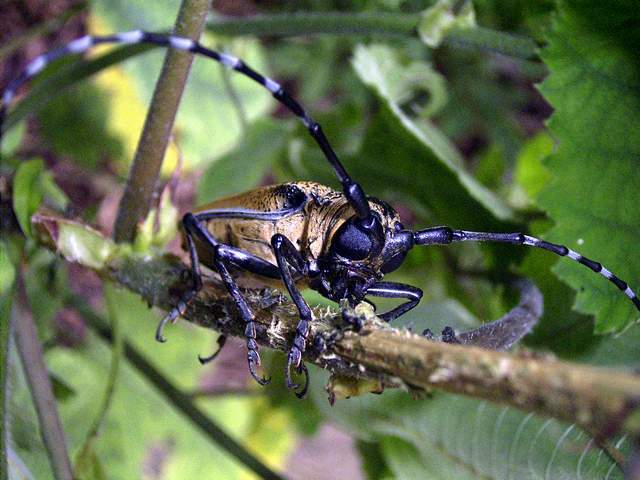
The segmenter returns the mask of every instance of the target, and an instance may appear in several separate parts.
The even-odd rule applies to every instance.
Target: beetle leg
[[[162,343],[166,341],[163,335],[163,330],[167,323],[175,323],[177,319],[185,313],[188,304],[196,295],[202,287],[201,271],[197,253],[193,238],[193,233],[187,226],[186,220],[182,220],[185,230],[185,235],[190,256],[191,267],[192,287],[183,294],[177,306],[166,315],[159,323],[157,327],[155,336],[156,340]]]
[[[288,238],[280,234],[276,234],[272,237],[271,242],[280,271],[282,279],[300,314],[300,319],[297,326],[293,344],[287,356],[286,377],[286,383],[288,388],[296,389],[300,386],[292,382],[291,369],[295,368],[298,373],[305,373],[305,383],[302,389],[296,392],[296,396],[302,398],[306,392],[309,381],[307,368],[302,362],[302,356],[304,352],[312,318],[311,310],[296,286],[291,273],[292,267],[302,275],[306,275],[308,271],[308,266],[303,257]]]
[[[298,368],[298,373],[303,373],[305,378],[305,381],[303,386],[301,390],[296,392],[295,393],[298,398],[302,399],[306,394],[310,383],[308,370],[305,364],[301,362],[299,369]]]
[[[195,234],[213,250],[213,264],[234,301],[245,324],[245,335],[247,339],[248,359],[249,370],[254,379],[261,385],[269,383],[270,379],[257,375],[257,367],[261,364],[256,337],[255,319],[252,312],[247,304],[238,287],[227,268],[226,263],[231,262],[234,252],[240,256],[239,250],[218,243],[205,228],[201,225],[196,216],[188,212],[183,219],[183,225],[185,230],[192,263],[192,272],[200,273],[198,257],[193,240]],[[253,257],[245,253],[244,258]],[[188,300],[195,296],[195,291]],[[199,282],[201,287],[201,281],[198,275]]]
[[[436,340],[434,335],[430,328],[426,328],[428,329],[423,330],[422,335],[423,336],[429,340],[434,341]]]
[[[203,356],[198,355],[198,359],[202,365],[210,362],[214,360],[222,350],[226,342],[227,337],[224,335],[219,335],[218,340],[217,338],[218,347],[212,354],[206,357],[201,357]]]
[[[403,298],[408,300],[406,302],[383,314],[378,316],[387,322],[389,322],[403,315],[407,312],[415,307],[419,302],[423,295],[422,290],[413,286],[394,282],[382,281],[375,283],[367,289],[366,294],[379,297],[388,298]]]
[[[257,368],[262,363],[258,351],[259,347],[256,341],[256,336],[255,319],[252,312],[247,304],[238,287],[218,253],[216,248],[216,253],[214,261],[217,270],[226,286],[228,291],[234,300],[237,307],[245,323],[245,335],[247,340],[248,360],[249,370],[252,376],[260,385],[264,385],[270,382],[270,378],[260,377],[257,373]]]
[[[461,343],[452,327],[448,326],[443,329],[441,336],[441,341],[445,343],[455,344],[459,344]]]

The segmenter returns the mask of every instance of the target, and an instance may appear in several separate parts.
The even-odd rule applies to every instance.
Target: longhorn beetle
[[[287,357],[286,382],[288,388],[298,389],[291,376],[292,370],[305,374],[305,385],[295,395],[303,396],[308,383],[308,372],[302,361],[313,313],[299,291],[304,288],[311,288],[330,300],[338,302],[345,299],[353,306],[368,296],[404,299],[404,303],[379,316],[387,322],[395,319],[417,306],[423,293],[418,287],[382,280],[384,275],[397,269],[414,246],[443,245],[459,242],[499,242],[540,248],[580,263],[609,280],[628,297],[640,311],[640,299],[626,283],[600,264],[566,247],[520,233],[495,233],[458,230],[442,225],[411,232],[404,228],[397,213],[385,202],[366,195],[361,186],[349,176],[319,125],[277,82],[256,72],[239,59],[210,49],[191,39],[136,30],[104,36],[85,36],[35,58],[4,91],[0,111],[0,135],[7,109],[19,87],[36,75],[50,62],[65,55],[82,53],[99,44],[112,43],[128,44],[143,43],[176,49],[208,57],[246,76],[266,88],[274,98],[300,119],[322,151],[341,184],[341,192],[313,182],[296,182],[264,187],[213,202],[185,215],[182,221],[187,248],[190,256],[192,284],[172,311],[159,322],[156,339],[163,342],[162,330],[165,324],[183,315],[188,304],[202,287],[200,263],[219,273],[244,322],[250,373],[260,385],[266,384],[269,380],[258,375],[257,368],[260,364],[254,317],[230,271],[231,266],[261,277],[269,284],[286,289],[298,309],[300,318],[293,343]]]

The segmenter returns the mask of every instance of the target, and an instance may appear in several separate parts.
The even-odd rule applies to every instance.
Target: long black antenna
[[[416,245],[450,244],[456,242],[470,241],[475,242],[492,242],[524,245],[546,250],[560,256],[568,258],[585,266],[609,280],[630,299],[640,312],[640,299],[628,284],[598,262],[594,261],[563,245],[555,244],[521,233],[500,233],[478,232],[459,230],[454,230],[448,227],[434,227],[414,232],[414,241]]]
[[[371,224],[373,219],[367,198],[361,186],[351,179],[325,135],[320,125],[310,117],[299,103],[285,91],[279,83],[258,73],[236,57],[204,47],[199,42],[183,37],[153,33],[140,30],[136,30],[103,36],[85,36],[75,40],[62,47],[57,48],[39,56],[30,62],[17,78],[10,82],[3,94],[0,109],[0,142],[2,138],[2,130],[8,107],[13,100],[18,89],[29,80],[39,74],[48,64],[63,56],[83,53],[100,44],[112,43],[117,44],[150,44],[184,51],[210,58],[248,77],[268,90],[272,96],[300,119],[320,148],[340,181],[345,196],[365,227]]]

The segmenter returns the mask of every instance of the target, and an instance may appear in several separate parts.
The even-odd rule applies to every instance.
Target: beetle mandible
[[[341,184],[340,192],[314,182],[298,182],[264,187],[213,202],[185,215],[182,222],[191,263],[192,284],[175,308],[159,323],[155,338],[164,342],[162,331],[167,322],[174,321],[185,312],[187,305],[202,287],[200,263],[218,272],[245,323],[249,371],[258,383],[265,384],[269,381],[257,373],[260,364],[254,317],[230,271],[231,266],[261,277],[266,283],[287,290],[298,310],[300,318],[293,343],[287,355],[286,387],[298,389],[291,376],[292,371],[305,374],[305,384],[295,395],[304,396],[308,383],[308,372],[302,361],[313,313],[299,291],[309,287],[332,301],[346,300],[353,306],[369,296],[403,299],[404,303],[378,316],[387,321],[397,318],[416,306],[422,297],[422,291],[417,287],[383,280],[384,275],[397,269],[414,246],[443,245],[459,242],[494,242],[522,245],[543,249],[578,262],[606,278],[625,294],[640,311],[640,300],[628,284],[600,264],[562,245],[552,243],[521,233],[496,233],[459,230],[441,226],[412,231],[404,228],[397,213],[385,202],[366,195],[361,186],[349,176],[319,125],[277,82],[256,72],[239,59],[210,49],[191,39],[136,30],[104,36],[85,36],[35,58],[4,91],[0,111],[0,136],[8,107],[20,87],[52,61],[65,55],[82,53],[99,44],[112,43],[129,44],[144,43],[181,50],[210,58],[246,76],[266,88],[274,98],[300,119],[320,148]]]

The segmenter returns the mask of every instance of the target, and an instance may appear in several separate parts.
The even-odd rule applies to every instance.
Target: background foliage
[[[15,109],[2,149],[1,175],[13,179],[13,207],[27,240],[6,236],[0,244],[0,284],[2,323],[7,325],[13,280],[21,258],[28,258],[27,285],[72,456],[91,464],[90,478],[248,478],[251,474],[190,423],[125,360],[120,367],[110,408],[89,452],[81,448],[99,410],[110,372],[110,348],[69,304],[70,295],[81,295],[94,310],[117,321],[125,337],[177,387],[193,393],[197,404],[228,433],[277,470],[296,478],[474,478],[621,478],[621,471],[587,434],[568,425],[470,399],[439,393],[415,399],[401,391],[342,400],[330,408],[323,387],[328,375],[312,368],[312,394],[299,402],[283,387],[281,355],[263,354],[274,382],[263,390],[247,380],[243,344],[231,344],[222,359],[203,369],[195,359],[215,346],[211,333],[183,324],[171,328],[167,345],[151,341],[159,315],[124,290],[104,296],[96,278],[62,262],[30,241],[28,217],[43,199],[108,231],[164,53],[157,50],[104,70],[69,89],[58,88],[56,72],[67,85],[80,77],[63,75],[74,59],[54,65],[32,86],[53,98],[26,105],[37,115],[26,118]],[[640,78],[637,55],[639,14],[631,2],[474,0],[473,11],[463,2],[439,2],[462,22],[533,39],[540,47],[538,59],[498,54],[494,44],[447,41],[431,49],[416,34],[388,35],[356,28],[341,33],[279,37],[277,28],[263,37],[217,34],[218,15],[267,15],[300,13],[290,21],[305,26],[305,14],[340,11],[415,16],[417,25],[432,1],[364,0],[347,3],[330,0],[309,2],[218,2],[203,43],[232,53],[287,86],[320,122],[352,175],[372,194],[392,202],[409,226],[447,225],[476,230],[522,230],[564,244],[604,263],[633,287],[640,288],[640,258],[634,248],[640,238]],[[515,302],[507,280],[513,271],[534,279],[545,295],[545,314],[526,346],[585,363],[631,369],[640,367],[638,313],[613,285],[579,265],[524,248],[461,245],[413,251],[402,269],[388,278],[417,285],[426,291],[422,304],[400,321],[415,332],[450,325],[462,329],[499,317]],[[302,125],[276,105],[266,91],[210,62],[196,60],[179,114],[166,163],[166,181],[179,163],[180,177],[174,198],[179,210],[264,183],[304,179],[337,184]],[[141,28],[153,31],[170,31],[177,12],[176,2],[94,0],[38,45],[45,49],[89,31],[95,34]],[[9,470],[11,478],[51,478],[51,474],[20,363],[9,349]],[[32,55],[22,48],[0,52],[3,80],[13,77]],[[32,23],[7,29],[8,41],[51,20],[33,15]],[[447,23],[432,12],[421,25],[423,35]],[[611,442],[614,448],[626,454],[630,441],[623,437]],[[348,454],[345,463],[333,461],[339,450]],[[312,303],[326,301],[309,293]]]

